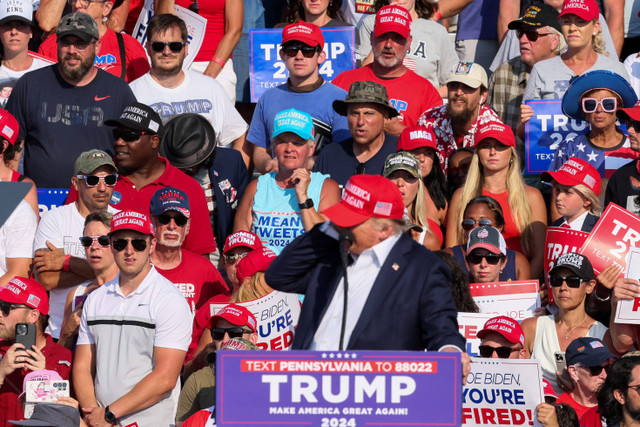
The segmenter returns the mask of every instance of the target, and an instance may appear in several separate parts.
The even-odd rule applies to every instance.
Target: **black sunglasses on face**
[[[31,308],[27,306],[22,304],[17,304],[9,303],[5,301],[0,301],[0,312],[2,313],[3,317],[7,317],[13,309],[24,308],[30,309]]]
[[[166,225],[170,223],[171,219],[173,219],[176,225],[176,226],[181,227],[185,226],[188,220],[188,218],[181,214],[179,214],[175,216],[171,216],[165,213],[161,214],[157,217],[158,221],[161,225]]]
[[[581,284],[584,280],[577,276],[564,277],[556,275],[550,275],[549,282],[552,287],[558,287],[562,286],[562,282],[566,282],[567,286],[571,288],[579,288]]]
[[[304,46],[299,46],[293,45],[295,46],[287,46],[282,48],[283,52],[289,57],[293,57],[297,56],[297,55],[300,50],[305,58],[312,58],[318,51],[318,47]]]
[[[152,50],[157,53],[160,53],[164,51],[166,46],[169,46],[170,51],[173,53],[179,53],[184,47],[186,43],[181,41],[165,42],[161,42],[157,41],[155,42],[151,42],[150,45]]]
[[[239,261],[241,259],[248,255],[248,251],[247,253],[238,254],[230,255],[223,255],[224,260],[227,265],[232,265]]]
[[[517,36],[519,40],[523,35],[526,35],[528,39],[532,42],[536,42],[539,37],[543,37],[552,34],[550,33],[538,33],[534,30],[526,30],[518,29],[517,32]]]
[[[505,359],[509,358],[512,353],[516,351],[520,351],[520,348],[514,348],[503,346],[498,347],[494,347],[487,345],[479,345],[479,352],[482,358],[491,358],[494,352],[498,355],[499,358]]]
[[[118,174],[110,174],[105,176],[91,175],[77,175],[76,177],[79,179],[84,179],[85,183],[87,187],[96,187],[100,181],[103,181],[105,185],[110,186],[114,186],[116,183],[118,178]]]
[[[86,248],[90,247],[93,243],[97,241],[99,245],[104,247],[108,247],[110,243],[109,241],[109,237],[106,235],[102,235],[100,236],[83,236],[79,238],[81,245]]]
[[[625,125],[628,128],[626,129],[633,128],[635,132],[640,133],[640,121],[636,121],[631,119],[627,119],[625,120],[621,120],[621,123]]]
[[[139,238],[130,239],[120,238],[118,239],[114,239],[111,243],[112,248],[119,252],[124,250],[128,245],[129,241],[136,252],[140,252],[144,251],[147,246],[147,240]]]
[[[121,139],[125,142],[132,142],[140,139],[144,135],[148,132],[140,132],[124,130],[113,129],[112,132],[115,140]]]
[[[254,333],[250,330],[246,330],[241,327],[234,327],[230,328],[214,328],[210,329],[211,335],[213,340],[218,341],[223,340],[225,333],[228,334],[229,338],[241,338],[243,334],[249,334]]]
[[[496,265],[500,261],[503,256],[500,254],[480,254],[474,253],[466,256],[466,260],[471,264],[477,265],[481,263],[483,258],[486,259],[487,263],[491,265]]]
[[[462,222],[462,228],[466,231],[470,231],[480,226],[492,226],[492,221],[487,219],[481,219],[477,221],[476,221],[472,219],[464,219]]]

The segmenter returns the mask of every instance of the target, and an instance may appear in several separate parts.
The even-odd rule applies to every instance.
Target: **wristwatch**
[[[105,415],[104,417],[106,422],[111,423],[115,423],[117,419],[115,414],[111,411],[110,410],[108,404],[105,408]]]
[[[309,198],[304,202],[298,204],[299,208],[302,209],[308,209],[314,207],[313,199]]]

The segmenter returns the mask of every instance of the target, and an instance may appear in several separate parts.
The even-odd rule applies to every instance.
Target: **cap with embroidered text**
[[[558,18],[559,14],[555,8],[545,3],[530,5],[525,11],[521,18],[510,22],[507,27],[510,29],[533,29],[533,30],[547,26],[551,27],[560,32],[561,28]]]
[[[246,231],[238,231],[231,234],[227,237],[223,250],[223,254],[227,254],[231,250],[237,247],[244,247],[253,250],[260,248],[263,246],[258,236],[253,233]]]
[[[312,47],[319,46],[322,50],[324,46],[324,38],[321,30],[317,25],[303,21],[297,21],[299,22],[290,24],[284,27],[282,34],[282,45],[292,41],[298,41]]]
[[[281,111],[274,116],[274,128],[272,136],[274,140],[277,136],[287,132],[293,133],[305,140],[310,140],[314,138],[314,128],[312,116],[305,112],[293,108]]]
[[[479,87],[488,88],[488,78],[485,69],[479,64],[467,61],[460,61],[453,69],[451,74],[445,84],[456,82],[462,83],[474,89]]]
[[[107,235],[111,236],[116,232],[122,230],[131,230],[139,232],[143,234],[154,236],[155,234],[153,226],[147,215],[137,212],[129,210],[130,211],[122,211],[116,214],[112,217],[110,231]]]
[[[39,311],[44,315],[47,315],[49,311],[49,299],[46,291],[42,285],[34,279],[16,276],[4,287],[0,287],[0,300],[10,303],[17,304],[23,304]]]
[[[566,186],[572,186],[582,184],[591,189],[597,196],[601,191],[601,180],[599,172],[588,161],[575,157],[570,157],[556,172],[545,172],[541,174],[541,180],[545,182],[550,182],[554,180],[560,184]]]
[[[257,273],[266,271],[269,266],[277,256],[273,251],[266,247],[262,247],[249,253],[238,262],[236,273],[238,283],[242,284],[245,279],[250,277]]]
[[[90,15],[78,11],[64,16],[60,20],[56,30],[56,34],[58,41],[62,38],[68,35],[72,35],[78,37],[87,43],[91,42],[93,39],[98,40],[100,37],[98,27],[96,22]]]
[[[171,187],[166,187],[155,192],[151,199],[150,210],[151,214],[157,216],[170,210],[176,211],[188,218],[190,217],[189,199],[186,193],[179,189]]]
[[[598,18],[600,12],[597,4],[595,0],[565,0],[563,6],[562,10],[558,17],[561,17],[569,14],[573,14],[586,21],[590,21]]]
[[[138,102],[134,102],[126,107],[118,119],[113,119],[107,120],[103,123],[108,126],[123,126],[123,127],[152,134],[156,134],[162,129],[162,121],[159,115],[149,106]]]
[[[23,22],[33,27],[35,27],[33,20],[33,4],[31,0],[4,0],[0,2],[0,26],[11,21],[18,21]]]
[[[484,139],[491,138],[495,139],[506,146],[515,147],[516,143],[514,133],[510,127],[498,121],[491,121],[480,125],[478,127],[475,134],[475,145],[476,149],[478,146]]]
[[[0,108],[0,136],[8,141],[13,145],[15,144],[19,135],[19,125],[17,121],[13,115],[6,110]]]
[[[605,343],[600,339],[592,337],[580,337],[572,341],[566,349],[565,356],[568,367],[579,363],[585,367],[598,366],[609,359],[617,359],[617,357],[611,353]]]
[[[498,316],[487,320],[482,330],[477,333],[477,337],[481,339],[491,332],[497,333],[501,335],[510,342],[514,344],[520,343],[524,348],[525,344],[525,339],[523,330],[520,324],[512,318],[505,316]]]
[[[389,32],[394,32],[406,39],[410,37],[412,19],[407,9],[397,5],[388,5],[383,7],[377,12],[374,27],[374,35],[377,37]]]
[[[395,171],[400,170],[404,170],[410,173],[415,178],[421,178],[421,167],[419,159],[414,155],[406,151],[399,151],[399,152],[391,154],[386,158],[382,175],[387,178]]]
[[[85,174],[90,174],[100,167],[105,166],[109,166],[114,172],[118,172],[111,156],[107,153],[101,150],[93,149],[81,153],[76,160],[74,167],[74,175]]]
[[[397,147],[397,151],[407,151],[423,147],[436,149],[436,136],[432,127],[418,126],[410,126],[403,130],[398,140]]]
[[[467,247],[467,254],[470,254],[474,250],[480,248],[486,249],[492,253],[506,255],[506,248],[507,250],[505,239],[498,229],[490,226],[481,226],[472,230],[469,235]]]
[[[218,319],[223,319],[236,326],[248,326],[255,333],[257,329],[257,322],[255,316],[246,307],[236,304],[229,304],[218,311],[215,315],[211,317],[207,325],[207,328],[214,328]]]
[[[584,280],[595,280],[595,274],[590,260],[585,256],[581,254],[573,252],[569,252],[562,255],[557,259],[549,273],[551,275],[555,271],[561,268],[567,268]]]

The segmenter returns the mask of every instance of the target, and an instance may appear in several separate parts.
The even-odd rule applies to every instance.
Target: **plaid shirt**
[[[509,126],[515,131],[520,119],[520,106],[522,103],[524,91],[530,74],[531,68],[523,62],[520,56],[519,56],[502,63],[491,76],[489,83],[489,88],[487,100],[487,104],[490,105],[504,123]]]

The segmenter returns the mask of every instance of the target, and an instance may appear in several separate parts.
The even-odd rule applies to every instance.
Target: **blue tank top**
[[[507,249],[507,264],[502,272],[499,277],[500,281],[516,281],[516,252],[510,249]],[[456,246],[452,247],[453,255],[458,261],[460,265],[465,272],[470,278],[471,281],[470,273],[467,267],[465,260],[465,255],[461,245]]]
[[[294,188],[283,189],[278,186],[275,179],[276,171],[259,176],[252,209],[253,215],[252,232],[257,235],[265,246],[279,254],[285,246],[298,236],[305,232],[302,218]],[[317,210],[320,202],[320,196],[324,181],[330,176],[315,172],[311,172],[311,181],[307,191],[308,197],[312,199]]]

